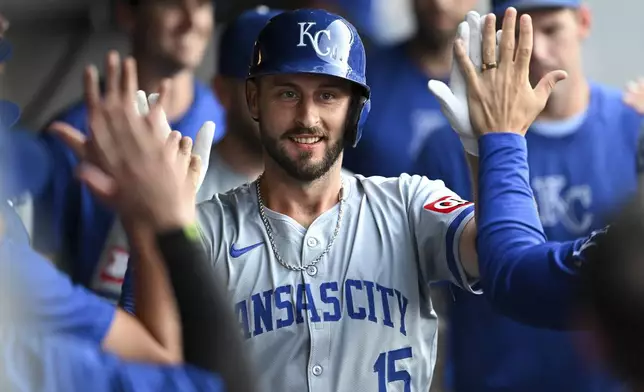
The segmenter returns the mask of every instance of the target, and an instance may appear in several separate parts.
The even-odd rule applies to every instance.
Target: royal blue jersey
[[[565,241],[577,239],[605,225],[604,217],[636,191],[638,176],[638,139],[641,126],[641,116],[622,102],[622,92],[593,84],[588,111],[564,124],[537,124],[527,133],[528,159],[530,170],[530,183],[539,207],[540,220],[549,241]],[[614,384],[603,375],[588,368],[579,358],[572,334],[528,327],[499,315],[485,299],[457,290],[452,290],[455,298],[450,308],[450,378],[453,389],[460,392],[477,391],[610,391]],[[448,126],[430,135],[418,160],[416,172],[444,180],[449,188],[461,195],[472,195],[466,160],[458,136]]]
[[[69,278],[48,261],[30,248],[28,243],[4,236],[0,243],[0,285],[3,293],[0,309],[0,330],[8,324],[17,325],[21,328],[48,334],[53,333],[79,337],[99,347],[108,332],[115,314],[115,307],[82,287],[72,284]],[[5,211],[4,217],[10,211]]]
[[[115,214],[92,195],[88,188],[80,184],[74,177],[74,172],[79,162],[72,152],[62,141],[48,133],[43,133],[42,140],[47,144],[53,163],[52,174],[45,191],[34,200],[35,215],[38,216],[38,223],[34,228],[34,246],[41,252],[47,254],[61,254],[74,281],[85,286],[90,285],[102,252],[105,241],[114,221]],[[182,118],[171,125],[172,129],[180,131],[184,135],[194,138],[204,122],[213,121],[218,125],[215,141],[220,139],[224,132],[224,111],[208,87],[198,82],[195,85],[195,96],[193,104]],[[87,134],[88,130],[86,105],[80,102],[59,116],[57,120],[66,122]]]
[[[367,81],[371,88],[371,110],[360,141],[357,147],[344,149],[344,166],[353,172],[367,176],[378,175],[389,177],[398,176],[403,173],[412,173],[415,161],[426,138],[435,130],[446,125],[447,121],[442,114],[437,100],[428,90],[427,85],[429,78],[414,61],[408,51],[408,44],[404,43],[393,47],[379,49],[370,54],[367,67]]]
[[[57,334],[34,333],[13,328],[0,329],[0,391],[79,392],[131,392],[162,392],[166,391],[199,392],[216,392],[224,390],[220,379],[214,375],[187,365],[179,366],[166,366],[122,361],[115,356],[102,351],[96,345],[76,337]]]

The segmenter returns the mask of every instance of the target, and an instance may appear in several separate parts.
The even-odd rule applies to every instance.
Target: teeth
[[[322,139],[318,137],[314,138],[309,138],[292,138],[292,140],[298,143],[303,144],[312,144],[317,142],[321,140]]]

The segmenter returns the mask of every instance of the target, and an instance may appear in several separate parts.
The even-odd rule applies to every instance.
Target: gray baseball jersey
[[[399,178],[366,177],[345,175],[345,209],[339,234],[329,253],[314,267],[301,272],[291,271],[277,262],[259,213],[255,181],[198,205],[198,217],[203,240],[216,274],[223,277],[234,306],[250,358],[254,359],[262,391],[362,392],[427,391],[430,386],[436,353],[437,321],[429,296],[429,284],[436,281],[450,281],[471,292],[476,292],[468,282],[460,261],[458,247],[460,236],[466,224],[473,216],[473,206],[446,188],[442,181],[431,181],[424,177],[403,175]],[[325,249],[336,225],[339,209],[337,205],[316,219],[307,230],[290,217],[265,209],[278,250],[285,262],[295,265],[307,265]]]
[[[129,259],[129,246],[125,232],[120,221],[116,221],[109,233],[97,268],[91,285],[91,289],[105,298],[115,303],[120,299],[121,290]],[[200,202],[212,198],[215,194],[227,191],[243,184],[254,180],[236,172],[225,162],[221,158],[213,147],[210,154],[208,169],[197,195],[197,201]]]

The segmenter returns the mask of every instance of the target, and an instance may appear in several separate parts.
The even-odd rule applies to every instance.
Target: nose
[[[304,128],[312,128],[319,125],[320,119],[319,114],[319,110],[313,98],[311,97],[304,97],[298,102],[297,107],[296,117],[295,121],[298,126]]]
[[[534,33],[533,42],[532,59],[537,61],[541,61],[545,58],[547,54],[547,50],[546,39],[542,35]]]

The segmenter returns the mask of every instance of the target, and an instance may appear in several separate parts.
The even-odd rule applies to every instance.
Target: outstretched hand
[[[479,135],[497,132],[507,132],[525,135],[528,128],[543,109],[556,84],[567,77],[565,71],[559,70],[553,71],[544,76],[533,90],[529,78],[529,67],[533,45],[533,33],[531,17],[525,13],[520,19],[518,43],[515,37],[517,13],[515,8],[510,7],[505,12],[501,34],[497,49],[496,19],[494,14],[487,15],[483,28],[481,49],[482,65],[480,73],[470,59],[464,42],[460,38],[455,41],[455,58],[462,70],[466,80],[470,121],[474,132]]]
[[[140,115],[139,99],[133,100],[137,95],[136,64],[130,57],[121,64],[118,54],[113,52],[108,55],[105,95],[101,99],[96,68],[92,66],[85,71],[85,100],[87,105],[91,135],[87,140],[76,130],[63,127],[54,127],[53,131],[59,135],[80,155],[81,163],[78,176],[95,194],[115,207],[124,218],[146,220],[158,229],[190,223],[194,218],[195,193],[199,182],[201,167],[201,158],[192,155],[192,140],[176,132],[167,133],[167,124],[162,109],[168,90],[167,82],[162,88],[156,104],[149,107],[147,115]],[[214,122],[205,123],[206,133],[214,134]]]

